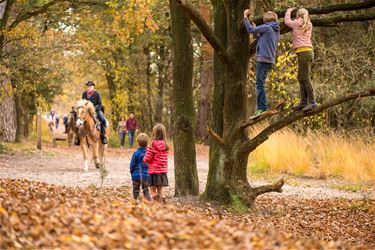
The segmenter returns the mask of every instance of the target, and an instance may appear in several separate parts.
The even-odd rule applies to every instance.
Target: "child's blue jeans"
[[[265,87],[265,83],[267,76],[273,65],[272,63],[258,62],[256,64],[256,83],[257,103],[257,110],[260,110],[265,111],[268,109],[266,93]]]

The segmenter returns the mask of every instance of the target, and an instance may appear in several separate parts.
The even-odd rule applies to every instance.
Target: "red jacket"
[[[156,140],[152,142],[152,146],[147,148],[146,154],[145,154],[144,158],[144,162],[149,164],[148,167],[148,173],[151,174],[156,174],[167,173],[168,171],[168,152],[166,149],[166,145],[164,141],[162,140]]]

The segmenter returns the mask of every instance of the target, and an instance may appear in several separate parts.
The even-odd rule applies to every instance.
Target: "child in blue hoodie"
[[[253,24],[251,24],[248,18],[251,12],[249,9],[244,11],[244,23],[246,28],[248,32],[257,35],[256,58],[256,82],[257,104],[257,109],[252,117],[258,116],[269,109],[268,108],[265,87],[265,81],[270,70],[275,62],[276,52],[277,46],[280,36],[280,27],[277,21],[278,17],[276,13],[269,11],[264,14],[263,17],[264,24],[257,27]]]
[[[140,190],[141,186],[144,196],[147,200],[151,200],[151,198],[148,187],[148,177],[149,179],[148,171],[148,167],[147,163],[144,163],[143,159],[146,153],[146,148],[149,142],[149,137],[144,133],[140,133],[136,139],[139,147],[137,149],[133,154],[130,164],[130,172],[132,177],[133,189],[133,196],[136,201],[140,195]]]

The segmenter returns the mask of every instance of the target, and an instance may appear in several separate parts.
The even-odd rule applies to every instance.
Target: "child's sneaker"
[[[302,109],[304,113],[305,112],[310,111],[316,107],[317,107],[317,103],[315,102],[313,103],[311,103],[306,106]]]
[[[254,114],[250,116],[250,119],[253,119],[258,117],[264,113],[265,112],[267,111],[265,110],[257,110]]]
[[[308,104],[300,103],[296,106],[293,106],[291,109],[294,111],[298,111],[304,109],[307,105]]]

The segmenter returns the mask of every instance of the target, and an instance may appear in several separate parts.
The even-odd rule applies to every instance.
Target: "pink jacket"
[[[168,171],[168,152],[166,149],[166,145],[164,141],[162,140],[156,140],[152,142],[152,146],[147,148],[147,150],[143,160],[144,162],[149,164],[148,167],[148,173],[151,174],[156,174],[167,173]]]
[[[311,29],[309,29],[305,32],[303,31],[301,26],[303,22],[302,18],[298,18],[294,20],[291,19],[291,10],[288,10],[285,14],[285,19],[284,23],[289,27],[292,29],[293,39],[293,48],[296,49],[304,47],[309,47],[313,48],[311,40],[312,32],[312,23],[311,25]]]

